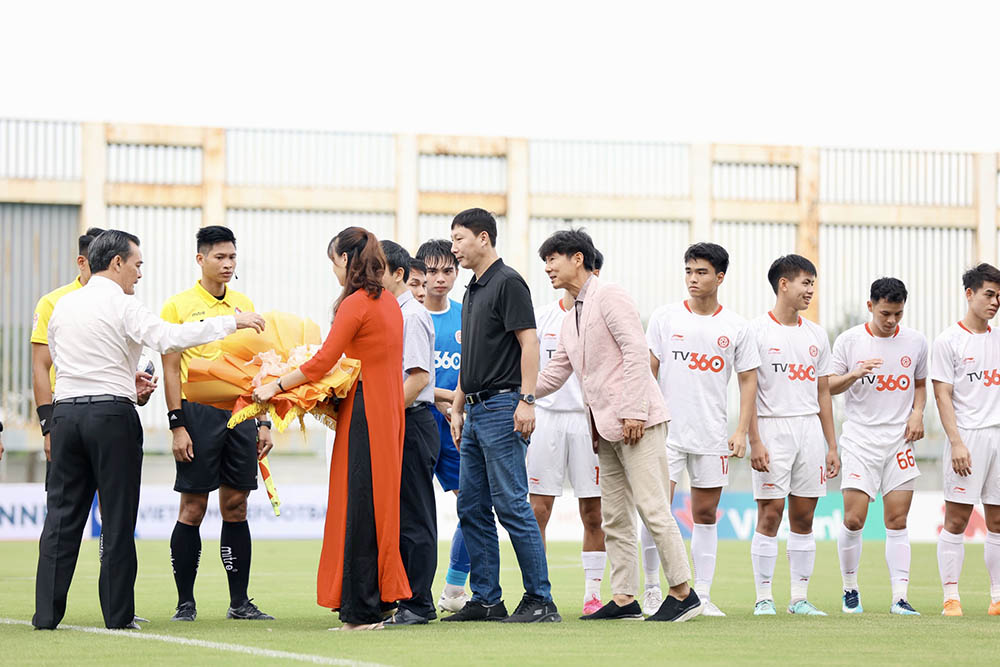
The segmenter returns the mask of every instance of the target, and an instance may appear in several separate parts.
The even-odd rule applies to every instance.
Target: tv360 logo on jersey
[[[725,366],[725,362],[721,356],[704,354],[693,352],[686,352],[674,350],[673,353],[674,359],[684,361],[691,360],[687,367],[692,370],[705,371],[710,371],[716,373],[721,372]]]
[[[802,364],[788,363],[771,363],[773,372],[778,373],[788,373],[788,379],[794,381],[816,381],[816,371],[815,366]]]
[[[458,352],[450,353],[439,351],[435,351],[435,369],[452,369],[459,370],[461,366],[461,354]]]
[[[885,375],[881,374],[877,375],[872,374],[861,377],[862,384],[873,384],[876,391],[905,391],[909,389],[911,385],[911,381],[908,375],[902,374],[897,376],[893,374]]]
[[[1000,386],[1000,369],[996,369],[977,371],[967,373],[967,376],[970,382],[975,382],[979,380],[983,380],[983,385],[987,387],[994,386]]]

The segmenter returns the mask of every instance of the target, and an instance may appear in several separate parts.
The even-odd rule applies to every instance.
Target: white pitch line
[[[295,653],[234,644],[216,642],[173,636],[130,631],[112,630],[104,628],[61,624],[58,628],[100,635],[106,635],[120,638],[125,637],[133,639],[148,640],[250,655],[256,657],[290,660],[314,664],[335,665],[346,667],[386,667],[380,664],[318,655]],[[0,618],[0,624],[31,626],[30,622],[18,619]]]

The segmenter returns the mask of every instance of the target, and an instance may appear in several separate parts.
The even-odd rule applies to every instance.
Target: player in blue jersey
[[[461,362],[461,303],[448,298],[458,276],[459,263],[451,251],[452,242],[444,240],[429,240],[420,246],[415,256],[426,265],[426,291],[424,305],[431,314],[435,329],[435,406],[431,409],[439,429],[441,446],[435,472],[443,490],[457,493],[459,486],[459,453],[451,435],[448,413],[459,377]],[[468,598],[465,588],[470,569],[470,560],[460,526],[456,524],[444,590],[438,604],[442,611],[456,612],[463,608]]]

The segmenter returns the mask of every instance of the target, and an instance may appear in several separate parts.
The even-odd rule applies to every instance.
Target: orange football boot
[[[942,615],[947,616],[963,616],[961,604],[959,600],[955,599],[949,599],[944,601]]]

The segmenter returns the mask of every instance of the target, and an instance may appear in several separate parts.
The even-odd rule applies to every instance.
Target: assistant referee
[[[217,340],[240,328],[263,329],[264,319],[254,312],[179,325],[168,324],[157,317],[133,296],[136,282],[141,278],[142,255],[137,237],[119,230],[107,230],[91,243],[88,258],[93,276],[86,286],[63,297],[56,305],[49,324],[49,344],[57,376],[53,413],[52,464],[47,499],[47,513],[40,541],[36,583],[36,605],[32,623],[36,629],[54,629],[63,618],[82,535],[95,490],[99,491],[102,503],[104,550],[99,579],[100,602],[106,627],[113,629],[139,629],[134,620],[134,587],[137,565],[134,537],[138,508],[142,455],[143,430],[134,406],[138,399],[135,370],[144,345],[164,354]]]

